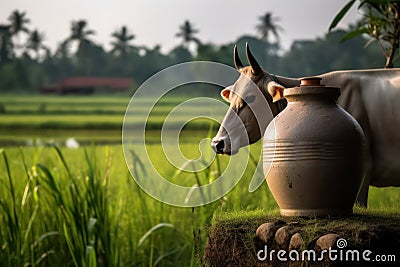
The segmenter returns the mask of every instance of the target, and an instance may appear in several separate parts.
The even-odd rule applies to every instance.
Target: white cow
[[[369,185],[380,187],[389,186],[400,186],[400,69],[381,69],[377,70],[337,71],[319,75],[322,79],[321,84],[341,88],[341,94],[337,103],[354,117],[362,127],[366,137],[367,147],[367,170],[365,179],[357,199],[357,203],[363,206],[367,206],[368,191]],[[257,102],[254,96],[254,90],[260,90],[258,97],[264,97],[268,104],[273,116],[277,115],[286,105],[286,100],[282,100],[284,89],[300,85],[300,80],[272,75],[264,71],[257,62],[246,43],[246,53],[250,66],[244,67],[239,58],[236,45],[234,51],[234,59],[236,68],[241,74],[235,84],[222,90],[221,95],[227,100],[231,102],[230,108],[227,113],[218,133],[213,139],[212,146],[217,153],[230,155],[236,153],[239,148],[255,142],[260,139],[272,117],[267,114],[254,114],[252,110],[261,110],[259,109],[250,109],[246,103]],[[235,129],[239,122],[234,122],[233,117],[240,118],[248,136],[240,136]],[[267,120],[261,122],[255,118],[263,115]],[[250,86],[249,79],[257,86]]]

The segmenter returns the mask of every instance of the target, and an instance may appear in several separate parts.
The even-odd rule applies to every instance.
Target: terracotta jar
[[[354,118],[337,104],[337,100],[340,94],[340,88],[320,86],[320,77],[303,78],[299,87],[285,89],[284,96],[288,102],[287,106],[269,125],[264,136],[263,151],[263,159],[264,173],[269,187],[280,208],[281,214],[285,216],[310,216],[351,214],[356,197],[365,174],[365,137],[359,124]]]

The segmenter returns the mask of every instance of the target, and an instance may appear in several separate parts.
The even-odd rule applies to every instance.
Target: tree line
[[[182,41],[167,53],[162,53],[160,44],[153,47],[134,45],[135,36],[127,26],[122,26],[110,34],[111,42],[111,49],[106,51],[104,47],[93,40],[96,31],[90,28],[89,23],[83,19],[71,22],[69,35],[66,39],[61,41],[55,51],[51,51],[45,44],[44,34],[37,29],[29,28],[31,22],[26,13],[15,9],[6,22],[0,23],[0,92],[29,92],[36,93],[41,86],[57,82],[71,76],[89,76],[132,77],[137,87],[149,77],[158,71],[175,64],[195,60],[206,60],[218,62],[233,66],[233,47],[235,43],[244,50],[245,41],[250,43],[253,52],[263,67],[271,73],[295,77],[314,75],[332,70],[343,69],[359,69],[384,67],[385,60],[375,43],[365,48],[366,39],[362,34],[345,42],[339,41],[351,31],[335,30],[313,40],[296,40],[288,51],[282,52],[280,41],[280,33],[282,29],[277,22],[280,20],[269,12],[260,17],[254,33],[243,35],[234,40],[221,45],[202,42],[199,36],[200,31],[188,20],[184,21],[179,27],[175,36]],[[239,52],[244,59],[244,51]]]

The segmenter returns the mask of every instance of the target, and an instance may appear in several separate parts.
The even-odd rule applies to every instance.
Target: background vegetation
[[[179,63],[194,60],[206,60],[219,62],[233,66],[232,53],[235,42],[242,48],[247,40],[250,44],[254,53],[265,69],[272,73],[296,77],[313,75],[333,70],[344,69],[378,68],[384,66],[385,59],[376,43],[364,48],[367,38],[361,35],[347,42],[339,42],[354,26],[349,31],[337,30],[313,40],[296,40],[288,51],[282,51],[279,40],[279,36],[282,30],[277,22],[277,18],[268,13],[259,18],[259,23],[255,29],[255,33],[241,36],[234,40],[221,45],[201,42],[200,31],[189,21],[185,21],[177,30],[176,38],[180,39],[181,43],[167,53],[163,53],[160,46],[150,47],[135,45],[135,36],[127,26],[123,26],[118,30],[110,34],[110,43],[112,47],[109,51],[95,41],[96,31],[90,28],[90,23],[83,19],[71,22],[70,35],[60,41],[56,51],[51,51],[45,44],[44,34],[37,29],[31,29],[31,21],[26,13],[15,10],[6,21],[0,22],[0,92],[4,93],[17,92],[25,92],[36,93],[43,85],[57,82],[70,76],[95,76],[130,77],[134,79],[136,87],[151,75],[164,68]],[[244,48],[240,53],[244,56]]]

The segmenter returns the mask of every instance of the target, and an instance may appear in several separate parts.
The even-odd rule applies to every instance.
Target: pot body
[[[365,174],[365,139],[362,129],[356,120],[336,103],[340,92],[339,88],[319,86],[319,83],[286,89],[284,95],[288,102],[287,106],[269,125],[264,136],[263,151],[263,159],[264,173],[269,187],[284,216],[310,216],[351,214],[353,206]]]

